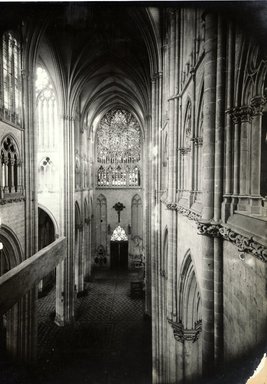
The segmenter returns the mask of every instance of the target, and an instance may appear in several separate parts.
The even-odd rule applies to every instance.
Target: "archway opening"
[[[21,329],[20,317],[21,315],[21,301],[17,303],[5,313],[0,315],[0,356],[6,356],[17,357],[19,354],[19,340]],[[22,252],[18,240],[12,231],[8,227],[0,228],[0,241],[3,245],[3,249],[0,250],[0,277],[16,266],[22,261]]]
[[[117,226],[113,232],[110,243],[111,263],[111,269],[116,270],[128,270],[128,238],[125,231],[121,226]]]
[[[42,208],[38,207],[38,251],[55,241],[55,229],[54,224],[51,218],[48,213],[43,210]],[[53,270],[39,282],[38,289],[38,296],[41,297],[48,293],[54,286],[56,281],[56,270]]]

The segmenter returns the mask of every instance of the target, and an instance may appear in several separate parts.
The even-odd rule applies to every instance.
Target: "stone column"
[[[150,237],[151,229],[151,201],[149,191],[151,187],[150,180],[150,169],[151,163],[149,160],[149,156],[148,151],[145,149],[149,147],[151,131],[151,115],[147,115],[145,120],[146,126],[146,132],[147,132],[143,149],[143,164],[146,164],[143,168],[143,185],[144,191],[143,195],[144,199],[143,209],[144,221],[145,226],[143,229],[144,236],[145,256],[145,282],[146,286],[145,293],[145,314],[151,316],[152,316],[152,272],[153,274],[152,266]]]
[[[223,135],[224,126],[225,96],[225,32],[222,18],[219,16],[218,23],[217,54],[217,71],[216,94],[215,146],[215,161],[214,184],[214,220],[217,224],[221,219],[221,207],[223,195],[223,150],[224,146]],[[214,242],[214,325],[215,359],[216,366],[222,364],[223,358],[223,274],[223,243],[221,239],[215,237]]]
[[[205,51],[204,74],[204,83],[203,134],[203,202],[202,221],[207,222],[213,219],[214,209],[214,158],[215,132],[216,72],[216,42],[217,30],[216,17],[211,13],[206,13],[205,16]],[[213,370],[214,360],[214,249],[213,238],[206,236],[202,236],[202,256],[203,272],[202,295],[202,312],[203,336],[202,353],[203,375],[209,374]]]
[[[79,230],[78,234],[79,238],[79,242],[78,269],[78,283],[77,292],[83,292],[84,288],[84,267],[83,248],[83,239],[84,227],[82,223],[79,226]]]
[[[154,254],[154,225],[153,220],[149,219],[149,245],[151,261],[151,279],[152,301],[152,377],[153,383],[158,383],[159,371],[160,367],[159,366],[160,340],[159,329],[159,323],[160,319],[159,314],[159,263],[157,255]],[[154,208],[154,186],[153,179],[154,181],[153,148],[154,139],[155,119],[155,97],[156,83],[155,78],[152,78],[151,83],[152,96],[151,97],[151,122],[150,129],[147,146],[151,148],[150,155],[150,163],[151,165],[148,173],[149,177],[149,181],[148,182],[150,193],[148,197],[150,216],[152,219]]]
[[[238,208],[239,211],[247,211],[249,204],[249,190],[248,188],[250,183],[246,182],[250,179],[250,162],[249,155],[250,153],[249,146],[251,127],[251,117],[252,111],[250,107],[244,106],[239,109],[240,118],[241,122],[240,141],[240,186]]]
[[[255,96],[251,101],[251,103],[253,110],[251,145],[251,180],[250,178],[251,185],[250,212],[253,214],[261,214],[261,204],[260,187],[261,165],[261,146],[262,124],[262,118],[263,106],[266,101],[262,96]]]
[[[6,156],[4,159],[4,176],[5,178],[4,183],[5,181],[4,189],[4,193],[9,193],[9,186],[8,179],[9,175],[8,164],[8,159]]]
[[[165,288],[167,291],[167,313],[164,314],[164,321],[166,329],[164,345],[165,345],[164,355],[166,356],[165,361],[166,370],[163,382],[175,382],[176,372],[175,349],[175,341],[173,337],[172,329],[167,320],[168,319],[176,320],[176,298],[177,292],[175,288],[176,286],[176,276],[177,272],[176,265],[176,230],[176,216],[177,214],[175,210],[168,210],[168,255],[166,255],[168,262],[165,280]],[[170,11],[169,14],[170,25],[169,40],[169,88],[168,111],[169,122],[168,125],[168,152],[169,156],[168,169],[168,191],[167,198],[169,202],[175,202],[176,198],[176,179],[177,175],[176,168],[177,152],[176,133],[177,135],[176,94],[177,64],[176,60],[177,44],[176,17],[176,11]]]
[[[11,158],[10,161],[10,168],[11,176],[10,174],[11,178],[11,193],[14,193],[15,191],[14,176],[14,168],[15,162],[14,158]]]
[[[75,210],[74,201],[74,165],[74,135],[73,118],[69,115],[63,115],[64,123],[64,189],[65,193],[64,198],[64,209],[65,213],[64,234],[67,239],[67,256],[64,261],[64,290],[62,294],[63,300],[64,313],[63,322],[64,324],[72,322],[74,318],[74,253],[75,255],[74,246],[75,231],[74,220],[74,208]]]
[[[226,222],[230,214],[230,210],[232,187],[232,144],[232,121],[230,111],[233,105],[233,95],[234,73],[234,59],[235,51],[234,47],[233,26],[230,21],[228,28],[227,45],[227,58],[226,85],[226,104],[225,127],[224,135],[225,141],[225,157],[224,161],[225,169],[225,173],[224,200],[222,206],[222,221]]]
[[[0,169],[0,199],[4,198],[3,197],[4,185],[5,176],[4,175],[5,166],[3,162],[2,161],[2,157],[0,160],[1,161],[0,166],[1,164]]]
[[[19,330],[17,349],[18,347],[17,356],[21,361],[29,362],[33,362],[36,360],[37,338],[37,325],[36,312],[37,290],[35,286],[20,300],[18,308],[18,317],[19,323],[18,332]]]
[[[23,192],[22,177],[22,162],[19,158],[19,160],[17,160],[17,185],[18,183],[17,188],[17,192],[21,193]]]
[[[37,131],[35,128],[35,105],[34,72],[34,60],[30,53],[34,51],[38,36],[38,31],[36,31],[34,39],[28,39],[25,35],[25,41],[31,42],[25,46],[22,79],[23,84],[22,89],[23,94],[22,125],[23,128],[27,127],[24,131],[24,147],[25,151],[24,164],[26,170],[24,179],[25,184],[25,259],[29,258],[37,252],[38,248],[38,223],[37,190],[36,186],[37,178],[37,163],[36,159],[37,143]],[[18,347],[18,354],[26,361],[30,362],[36,359],[37,333],[37,315],[36,310],[37,290],[34,285],[31,290],[24,296],[20,302],[19,306],[23,306],[20,312],[20,332],[21,338]],[[29,28],[27,34],[33,33]]]
[[[238,108],[234,108],[231,114],[234,126],[233,129],[233,142],[234,146],[233,151],[234,154],[233,159],[233,191],[230,211],[232,215],[237,208],[237,206],[239,191],[239,177],[240,155],[240,124],[241,120],[240,118],[239,109]]]

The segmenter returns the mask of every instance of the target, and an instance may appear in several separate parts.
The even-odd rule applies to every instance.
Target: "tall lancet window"
[[[141,131],[140,126],[136,118],[129,112],[121,108],[116,108],[108,112],[101,120],[96,134],[97,156],[97,187],[136,187],[141,186]]]
[[[55,92],[52,82],[48,73],[44,68],[39,66],[36,71],[36,80],[35,87],[36,91],[37,113],[38,137],[39,145],[42,149],[53,150],[55,147],[56,142],[57,122],[58,111],[57,110],[57,104]]]
[[[20,44],[14,36],[9,32],[3,34],[2,43],[3,67],[2,65],[3,73],[3,110],[4,118],[10,121],[15,124],[20,125],[21,123],[21,104],[22,92],[21,69],[21,49]]]

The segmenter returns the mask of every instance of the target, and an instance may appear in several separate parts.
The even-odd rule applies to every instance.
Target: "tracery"
[[[97,161],[99,164],[97,171],[97,185],[102,187],[123,186],[127,187],[132,186],[140,186],[141,180],[140,174],[141,152],[141,133],[140,126],[136,118],[129,112],[121,108],[117,108],[110,111],[101,119],[97,133]]]

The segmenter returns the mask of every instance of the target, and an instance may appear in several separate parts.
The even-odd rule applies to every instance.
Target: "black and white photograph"
[[[0,384],[267,384],[267,0],[241,1],[44,1],[0,2],[0,141],[1,151],[0,184]]]

